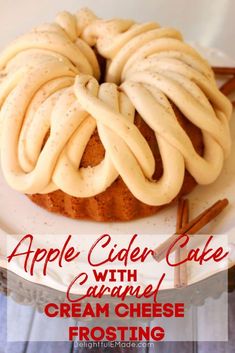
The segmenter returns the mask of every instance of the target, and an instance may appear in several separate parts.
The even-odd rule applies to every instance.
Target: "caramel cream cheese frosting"
[[[221,171],[224,161],[230,150],[229,120],[232,110],[230,102],[218,89],[210,66],[197,52],[184,42],[180,33],[172,28],[162,28],[155,23],[138,24],[132,21],[115,19],[107,22],[98,18],[90,11],[85,9],[73,15],[64,11],[57,16],[55,23],[43,25],[17,39],[0,54],[0,107],[1,165],[5,178],[11,187],[23,193],[48,193],[59,189],[75,197],[91,197],[104,191],[120,176],[136,198],[149,205],[161,205],[169,202],[180,192],[186,168],[199,184],[210,184],[217,178]],[[155,133],[159,147],[163,164],[163,176],[157,181],[152,179],[156,166],[150,147],[134,123],[136,110]],[[81,168],[80,163],[87,144],[96,128],[105,149],[105,156],[102,162],[95,167]],[[188,135],[178,123],[170,102],[174,103],[189,121],[201,129],[204,142],[204,157],[197,154]],[[105,83],[99,84],[100,71],[95,51],[106,59],[107,65]]]

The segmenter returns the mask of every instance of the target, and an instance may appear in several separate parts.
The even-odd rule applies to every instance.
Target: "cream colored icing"
[[[116,179],[120,175],[134,196],[148,205],[161,205],[169,202],[180,192],[186,168],[199,184],[211,184],[221,172],[224,160],[230,150],[229,120],[232,110],[231,103],[218,89],[210,66],[194,49],[184,43],[180,32],[170,28],[162,28],[154,23],[138,24],[132,21],[115,19],[108,21],[100,20],[89,10],[83,9],[75,15],[65,12],[59,13],[55,23],[43,25],[34,29],[16,40],[0,54],[0,107],[1,165],[5,178],[11,187],[23,193],[47,193],[58,189],[77,197],[90,197],[106,190]],[[152,178],[156,166],[152,152],[147,142],[134,123],[134,117],[137,110],[144,120],[155,132],[163,164],[163,176],[155,182]],[[186,133],[178,123],[169,101],[173,101],[187,119],[201,129],[205,146],[203,157],[198,155]],[[95,167],[81,168],[80,163],[87,144],[96,127],[106,152],[103,161]],[[107,60],[106,83],[99,84],[100,69],[93,47]]]

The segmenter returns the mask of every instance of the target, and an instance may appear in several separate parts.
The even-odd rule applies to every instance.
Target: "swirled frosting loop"
[[[1,164],[5,178],[11,187],[23,193],[48,193],[58,189],[77,197],[88,197],[96,195],[107,189],[119,175],[136,198],[149,205],[160,205],[168,203],[180,192],[186,168],[199,184],[208,184],[213,182],[221,172],[224,160],[230,150],[229,120],[232,110],[230,102],[217,88],[212,70],[206,61],[192,48],[183,42],[181,34],[172,28],[162,28],[156,23],[137,24],[132,21],[115,19],[107,21],[97,18],[90,10],[84,9],[73,15],[64,11],[58,15],[55,23],[39,26],[16,40],[4,50],[0,56],[0,108]],[[155,133],[161,155],[163,166],[163,176],[157,181],[152,179],[156,167],[152,152],[147,142],[133,122],[136,110]],[[88,142],[96,128],[105,150],[105,156],[102,162],[94,167],[82,168],[80,164]],[[204,143],[204,155],[200,156],[195,150],[189,137],[177,121],[171,102],[175,104],[188,120],[201,129]],[[105,83],[99,84],[100,70],[93,46],[107,61]]]

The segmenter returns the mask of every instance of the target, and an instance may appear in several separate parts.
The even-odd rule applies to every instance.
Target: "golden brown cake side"
[[[58,213],[72,218],[81,219],[86,219],[98,221],[127,221],[152,215],[165,206],[151,206],[147,205],[135,198],[119,176],[114,183],[103,192],[93,197],[83,198],[79,198],[71,196],[59,190],[48,194],[40,194],[28,195],[33,202],[49,211]],[[153,153],[156,164],[156,168],[154,176],[154,180],[158,180],[161,176],[163,171],[161,158],[156,139],[154,133],[138,114],[136,114],[135,123],[147,141]],[[105,151],[100,141],[97,130],[93,135],[88,144],[84,153],[81,166],[83,167],[94,166],[100,163],[104,156]],[[190,138],[196,151],[201,155],[203,154],[203,142],[201,130],[187,120],[174,105],[173,107],[179,122]],[[181,191],[177,196],[176,199],[182,195],[189,193],[196,185],[194,178],[186,171],[183,185]]]

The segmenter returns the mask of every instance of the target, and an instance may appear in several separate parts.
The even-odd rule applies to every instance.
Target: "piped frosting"
[[[99,19],[90,10],[84,9],[73,15],[64,11],[57,16],[55,23],[43,25],[20,37],[7,47],[0,55],[0,107],[1,165],[5,178],[11,187],[23,193],[48,193],[59,189],[70,195],[77,197],[90,197],[105,191],[114,181],[120,175],[129,189],[136,198],[149,205],[162,205],[171,201],[179,192],[183,183],[186,168],[199,184],[211,184],[221,172],[224,160],[229,153],[231,142],[229,124],[232,108],[231,103],[217,88],[213,73],[208,63],[192,48],[184,42],[180,33],[172,28],[162,28],[155,23],[138,24],[132,21],[116,19],[107,21]],[[163,176],[157,181],[152,179],[156,167],[152,152],[147,142],[133,122],[136,110],[155,133],[161,155],[163,166]],[[80,168],[80,163],[87,144],[96,128],[106,152],[103,161],[95,167]],[[204,155],[200,156],[195,150],[189,137],[177,121],[171,102],[175,104],[188,120],[201,129],[204,143]],[[105,83],[99,84],[100,68],[93,48],[106,59],[107,63]]]

